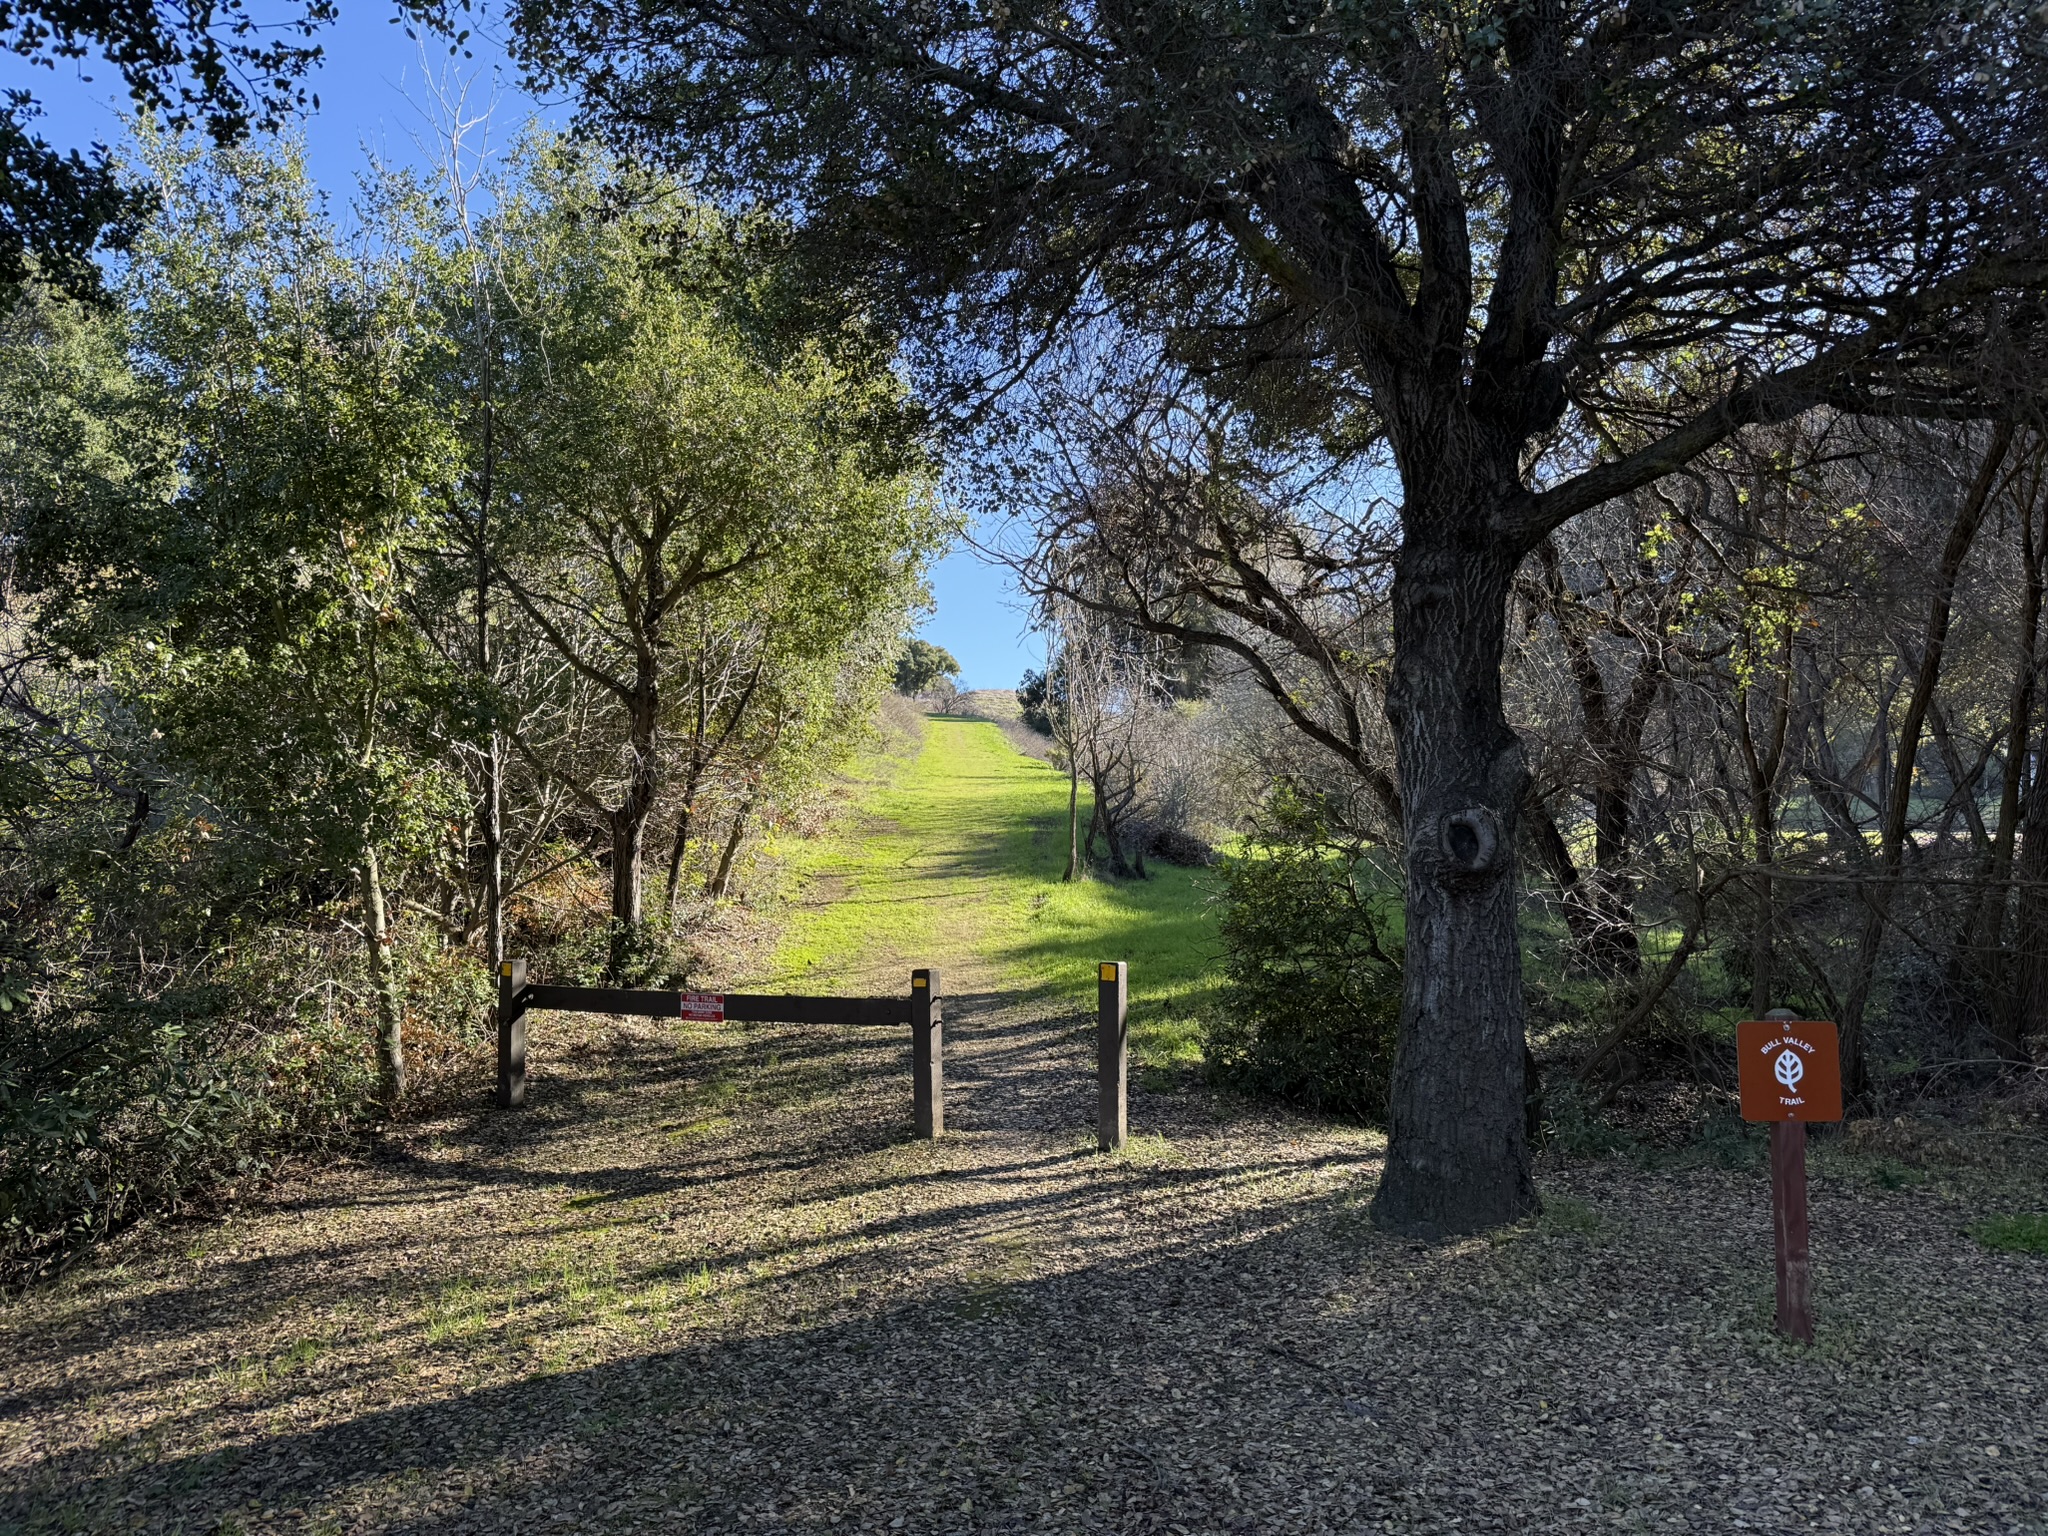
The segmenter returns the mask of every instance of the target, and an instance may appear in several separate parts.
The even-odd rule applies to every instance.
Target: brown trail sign
[[[528,984],[525,960],[506,960],[499,969],[497,1105],[502,1108],[521,1107],[525,1101],[526,1019],[533,1011],[550,1010],[689,1019],[693,1020],[912,1026],[914,1114],[918,1136],[931,1139],[943,1133],[943,1074],[938,971],[914,970],[908,995],[891,997],[779,996]]]
[[[1788,1010],[1776,1010],[1764,1020],[1743,1021],[1737,1027],[1738,1081],[1743,1119],[1771,1124],[1771,1158],[1778,1331],[1803,1343],[1813,1343],[1806,1166],[1806,1123],[1839,1121],[1843,1116],[1838,1034],[1833,1022],[1797,1021]]]

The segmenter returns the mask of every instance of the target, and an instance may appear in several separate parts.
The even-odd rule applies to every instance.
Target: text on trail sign
[[[1738,1077],[1742,1117],[1748,1121],[1835,1122],[1843,1117],[1837,1027],[1831,1022],[1771,1019],[1741,1022],[1737,1029]]]
[[[723,1022],[725,1017],[724,998],[722,994],[703,992],[681,992],[679,996],[679,1015],[682,1019],[705,1022]]]

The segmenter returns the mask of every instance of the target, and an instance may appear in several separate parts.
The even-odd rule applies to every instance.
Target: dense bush
[[[30,1263],[114,1230],[144,1211],[169,1207],[195,1186],[265,1172],[278,1150],[339,1133],[374,1096],[375,1079],[359,1019],[310,1016],[287,1028],[256,1029],[213,987],[145,1001],[111,996],[84,1006],[51,1008],[38,1017],[12,1016],[0,1052],[0,1250],[12,1264]]]
[[[1221,923],[1226,978],[1220,1010],[1206,1031],[1205,1056],[1210,1074],[1218,1082],[1323,1110],[1382,1120],[1386,1110],[1401,991],[1400,955],[1385,942],[1368,869],[1345,850],[1324,844],[1272,842],[1257,845],[1223,867],[1225,911]]]
[[[242,929],[231,942],[157,955],[155,969],[172,980],[155,986],[109,952],[44,970],[33,998],[12,998],[0,1019],[0,1272],[34,1273],[143,1216],[174,1210],[194,1194],[264,1176],[285,1156],[333,1147],[354,1137],[367,1119],[391,1112],[380,1096],[372,1040],[370,986],[353,937],[268,924]],[[470,955],[415,930],[396,943],[391,961],[401,976],[414,1101],[483,1096],[489,1087],[488,976]],[[87,912],[109,928],[120,912]]]

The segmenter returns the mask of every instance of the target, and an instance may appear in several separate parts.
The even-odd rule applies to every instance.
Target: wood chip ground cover
[[[1972,1200],[1940,1184],[1904,1191],[1824,1175],[1814,1193],[1821,1341],[1802,1351],[1772,1338],[1767,1193],[1756,1172],[1596,1164],[1548,1171],[1546,1217],[1494,1238],[1427,1247],[1376,1234],[1362,1219],[1380,1149],[1373,1134],[1186,1092],[1134,1101],[1145,1135],[1121,1158],[1088,1150],[1089,1063],[1076,1020],[998,994],[949,999],[953,1134],[935,1146],[909,1138],[907,1052],[890,1031],[588,1023],[578,1049],[537,1050],[533,1109],[404,1126],[356,1164],[310,1173],[224,1220],[189,1226],[9,1306],[0,1343],[7,1362],[1,1520],[18,1531],[462,1532],[589,1531],[1213,1532],[1662,1530],[2033,1531],[2048,1529],[2048,1265],[1971,1242]]]

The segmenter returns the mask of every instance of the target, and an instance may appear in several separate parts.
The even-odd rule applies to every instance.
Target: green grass
[[[933,716],[915,753],[871,762],[853,815],[832,835],[779,849],[807,890],[759,984],[774,990],[854,991],[861,986],[904,987],[912,966],[936,966],[946,992],[992,988],[1058,996],[1092,1013],[1098,961],[1128,961],[1134,1054],[1154,1068],[1198,1059],[1198,1018],[1215,997],[1219,961],[1211,873],[1156,864],[1148,881],[1062,883],[1067,837],[1068,783],[1062,774],[1016,750],[993,723]],[[1080,810],[1084,827],[1091,807],[1084,793]]]
[[[1990,1251],[2048,1256],[2048,1215],[2023,1213],[1995,1216],[1982,1221],[1972,1228],[1972,1234],[1983,1247]]]

